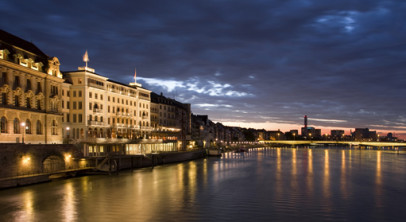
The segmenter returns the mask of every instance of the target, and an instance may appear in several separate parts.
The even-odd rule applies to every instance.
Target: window
[[[89,98],[92,98],[92,92],[89,92]]]
[[[89,103],[89,110],[92,110],[92,103]]]
[[[37,120],[36,129],[36,134],[42,134],[42,125],[40,121],[41,120]]]
[[[31,123],[29,119],[26,120],[25,133],[27,134],[31,134]]]
[[[82,91],[80,89],[78,92],[78,97],[82,97]]]
[[[108,113],[110,113],[110,106],[108,106]]]
[[[66,95],[65,94],[65,92],[64,94],[65,90],[62,90],[62,96]]]
[[[110,103],[110,96],[108,96],[108,100]]]
[[[13,84],[13,89],[16,89],[18,87],[22,87],[20,85],[19,76],[15,76],[14,85]]]
[[[5,72],[3,72],[0,80],[0,84],[1,86],[5,84],[8,84],[7,73]]]
[[[58,95],[58,87],[56,86],[51,86],[51,92],[50,96],[53,97],[57,95]],[[76,96],[75,94],[74,96]]]
[[[15,118],[13,123],[14,127],[13,128],[14,134],[19,134],[20,132],[20,124],[19,119]]]
[[[37,100],[37,109],[40,110],[41,110],[41,101],[39,100]]]
[[[5,133],[9,132],[7,130],[7,119],[3,116],[0,121],[0,131],[1,133]]]
[[[82,109],[82,102],[80,102],[82,101],[78,102],[78,109]]]
[[[2,93],[2,103],[3,105],[7,105],[7,94],[6,93]]]
[[[73,97],[76,97],[76,91],[73,91]]]
[[[78,122],[81,123],[82,123],[82,114],[78,114]]]
[[[95,99],[98,99],[98,95],[99,94],[95,93]]]
[[[89,121],[92,121],[92,115],[89,115]]]
[[[53,135],[57,135],[57,125],[55,120],[53,120],[52,122],[51,131],[52,136]]]
[[[27,79],[26,82],[26,91],[33,89],[32,88],[30,79]]]
[[[70,91],[68,89],[67,93],[67,96],[70,97]]]
[[[26,107],[30,109],[31,107],[31,103],[30,98],[26,98]]]
[[[67,109],[70,109],[70,103],[71,102],[67,101]]]
[[[61,104],[63,109],[65,108],[64,103],[65,105],[65,100],[64,102],[63,99]]]
[[[37,82],[37,86],[36,93],[37,94],[42,92],[41,83],[39,82]]]
[[[18,96],[15,96],[15,106],[18,107],[20,106],[19,100]]]
[[[76,104],[77,106],[76,102],[73,102],[73,109],[76,109],[77,108]]]
[[[66,117],[66,122],[68,122],[69,124],[70,120],[70,114],[67,114]]]
[[[77,115],[75,114],[73,114],[73,123],[76,123],[77,119]]]
[[[100,95],[100,100],[103,100],[103,95]]]

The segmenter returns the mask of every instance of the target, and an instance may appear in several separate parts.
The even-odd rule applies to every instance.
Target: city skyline
[[[61,61],[61,71],[71,71],[83,65],[82,56],[88,50],[91,67],[109,78],[125,83],[132,82],[135,68],[137,68],[137,80],[150,90],[192,104],[192,113],[209,115],[210,119],[229,125],[271,130],[300,129],[304,115],[309,115],[309,125],[325,129],[343,129],[368,128],[383,132],[393,131],[397,137],[404,137],[406,126],[405,101],[406,95],[404,72],[401,65],[405,58],[405,32],[403,11],[406,7],[405,3],[370,1],[366,4],[349,1],[332,2],[304,1],[273,2],[213,1],[196,2],[182,1],[176,5],[165,2],[133,3],[129,5],[121,2],[92,4],[76,1],[56,4],[44,1],[37,7],[11,2],[0,3],[3,18],[0,22],[2,29],[34,43],[50,56],[57,56]]]

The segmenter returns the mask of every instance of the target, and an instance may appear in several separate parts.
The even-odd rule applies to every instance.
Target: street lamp
[[[295,135],[297,134],[293,133],[294,141],[295,139]]]
[[[22,140],[23,145],[24,143],[24,138],[25,132],[26,128],[25,130],[26,123],[24,122],[22,122],[21,125],[23,129]]]
[[[70,127],[68,127],[70,126],[66,127],[67,136],[66,134],[68,141],[69,139],[69,135]],[[69,141],[68,142],[69,144]]]

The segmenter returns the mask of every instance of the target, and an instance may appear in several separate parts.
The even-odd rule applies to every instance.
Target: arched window
[[[40,121],[41,120],[37,120],[36,127],[36,134],[40,134],[38,135],[42,134],[42,125]]]
[[[53,135],[57,135],[57,125],[55,120],[53,120],[52,122],[51,131],[52,136]]]
[[[0,127],[1,133],[5,133],[9,132],[7,130],[7,119],[3,116],[1,119],[0,123]]]
[[[31,134],[31,123],[29,119],[26,120],[25,133],[27,134]]]
[[[15,118],[13,124],[14,122],[14,134],[20,134],[20,122],[18,118]]]

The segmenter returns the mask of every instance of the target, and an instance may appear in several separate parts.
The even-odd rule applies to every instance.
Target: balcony
[[[88,123],[89,126],[104,126],[105,125],[104,122],[94,121],[89,120]]]
[[[93,109],[93,113],[101,113],[104,111],[102,109],[94,108]]]

